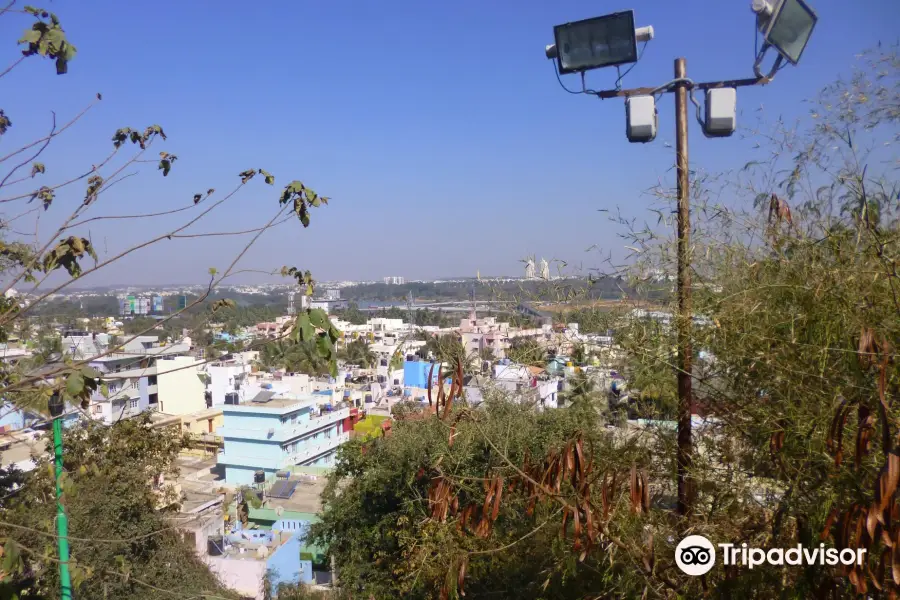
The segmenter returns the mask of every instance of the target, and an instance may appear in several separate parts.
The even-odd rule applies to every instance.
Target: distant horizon
[[[479,2],[406,4],[276,2],[257,12],[239,5],[212,11],[203,3],[162,1],[157,3],[60,4],[55,10],[78,53],[61,77],[41,59],[29,59],[3,77],[6,89],[41,92],[5,95],[3,109],[15,124],[3,136],[4,147],[19,148],[43,137],[54,113],[62,124],[94,106],[41,154],[42,171],[8,184],[7,197],[21,197],[21,203],[4,205],[10,216],[25,208],[37,186],[55,186],[97,167],[100,177],[113,177],[122,163],[103,164],[116,129],[159,124],[167,134],[152,147],[179,157],[166,178],[150,160],[82,211],[84,218],[65,231],[91,240],[100,261],[113,261],[74,289],[135,286],[167,280],[200,282],[149,285],[201,285],[210,266],[224,272],[256,232],[278,213],[283,186],[297,179],[331,200],[309,212],[308,229],[293,218],[259,238],[234,267],[251,280],[285,264],[343,280],[379,280],[371,272],[423,280],[426,273],[523,273],[522,259],[541,256],[561,267],[582,272],[629,260],[628,222],[672,235],[672,228],[658,222],[659,198],[649,191],[656,185],[674,189],[674,102],[670,95],[658,102],[658,139],[650,144],[631,144],[626,140],[623,104],[565,92],[579,90],[579,75],[556,75],[544,52],[556,25],[605,13],[597,2],[499,4]],[[660,85],[672,79],[672,59],[685,56],[693,81],[750,77],[756,53],[749,31],[755,19],[746,2],[690,6],[657,0],[638,0],[629,7],[658,33],[618,80],[614,68],[588,72],[585,85],[593,89]],[[896,1],[876,0],[855,11],[839,0],[816,0],[817,29],[797,66],[786,65],[769,85],[740,88],[738,129],[766,130],[779,121],[811,125],[807,101],[840,76],[850,75],[858,53],[895,38]],[[690,173],[724,174],[768,153],[768,142],[747,134],[707,141],[691,119]],[[17,221],[11,240],[52,242],[69,209],[84,201],[83,185],[60,187],[51,207]],[[178,56],[177,70],[148,46],[120,53],[122,23],[151,23],[168,56]],[[232,199],[185,230],[179,229],[213,204],[190,201],[196,193],[215,188],[211,202],[223,201],[248,168],[263,168],[275,178],[271,186],[258,174]],[[298,52],[293,36],[259,36],[272,28],[272,14],[279,23],[303,23],[303,47],[329,49],[325,54]],[[210,44],[195,32],[200,22],[227,42]],[[752,197],[723,192],[721,202],[752,206]],[[29,15],[6,15],[14,32],[30,26]],[[18,47],[7,45],[6,64],[22,59]],[[473,40],[490,40],[495,53],[488,56]],[[136,149],[128,143],[115,161],[127,161]],[[114,258],[150,240],[158,241],[118,260]],[[353,64],[349,73],[335,65]]]
[[[81,291],[112,290],[128,288],[145,289],[161,289],[187,287],[206,287],[209,282],[176,282],[174,283],[142,284],[129,283],[115,284],[85,285],[81,286],[75,284],[69,285],[58,293],[63,294],[67,291]],[[539,281],[539,278],[527,279],[522,275],[481,275],[480,277],[472,276],[447,276],[425,279],[419,279],[405,278],[404,284],[385,284],[390,285],[401,286],[412,283],[429,283],[455,281],[471,281],[505,279],[514,280]],[[267,286],[268,285],[290,286],[294,284],[286,278],[280,281],[274,281],[250,283],[221,283],[216,288]],[[342,279],[318,280],[316,284],[320,286],[347,282],[358,285],[371,284],[384,284],[380,277],[375,279]],[[557,275],[551,276],[551,280],[564,278],[573,279],[584,279],[589,275],[571,275]],[[38,288],[33,291],[46,293],[50,289]],[[32,293],[31,291],[27,292],[15,290],[19,293]],[[600,278],[606,278],[601,274]]]

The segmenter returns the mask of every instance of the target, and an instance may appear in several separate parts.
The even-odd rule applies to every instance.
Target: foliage
[[[752,161],[722,184],[727,192],[747,199],[742,206],[717,203],[716,179],[700,175],[694,188],[692,264],[694,298],[693,393],[696,411],[714,417],[715,424],[696,437],[691,477],[695,483],[694,516],[683,525],[716,540],[745,540],[750,546],[773,547],[826,544],[867,549],[867,564],[844,570],[817,565],[793,569],[766,566],[749,571],[712,570],[706,580],[717,597],[772,597],[781,589],[799,598],[898,592],[900,581],[883,568],[896,532],[896,429],[900,372],[895,350],[900,334],[900,278],[896,267],[900,249],[897,170],[885,166],[895,150],[900,109],[900,62],[893,47],[863,55],[863,66],[851,78],[838,80],[810,103],[809,128],[792,130],[779,121],[773,133],[756,133],[766,142],[759,161]],[[623,317],[616,337],[629,354],[629,386],[649,409],[671,415],[676,396],[675,319]],[[631,244],[642,253],[634,271],[673,273],[671,244],[646,231],[633,233]],[[684,593],[702,593],[697,581],[680,581]]]
[[[319,356],[311,342],[295,343],[280,340],[266,345],[261,349],[259,359],[261,366],[268,368],[282,369],[288,372],[304,373],[313,376],[327,374],[327,365]]]
[[[534,366],[545,366],[547,359],[547,349],[536,340],[530,337],[524,337],[520,338],[514,338],[511,343],[510,347],[507,351],[507,357],[512,361],[519,364]]]
[[[156,510],[159,505],[179,501],[163,486],[157,489],[153,482],[164,480],[175,481],[174,459],[187,441],[169,429],[151,429],[148,416],[120,422],[110,427],[89,423],[71,428],[65,436],[64,473],[62,484],[69,527],[73,578],[76,598],[167,598],[174,591],[183,596],[206,593],[228,596],[205,566],[172,527],[167,510]],[[5,590],[23,597],[54,598],[59,596],[58,568],[54,560],[56,543],[54,521],[56,511],[52,462],[41,456],[35,470],[21,477],[23,484],[16,492],[3,491],[1,533],[7,541],[5,549],[18,548],[18,558]]]
[[[366,341],[362,340],[353,340],[345,345],[345,347],[338,352],[338,359],[342,360],[345,364],[352,364],[367,368],[374,366],[377,359]]]
[[[43,9],[26,6],[24,11],[33,15],[36,21],[30,29],[26,30],[18,44],[25,44],[26,48],[22,52],[23,56],[38,55],[55,59],[57,74],[66,74],[68,69],[68,62],[74,58],[77,50],[68,40],[57,16]]]
[[[69,287],[114,263],[154,245],[219,236],[245,236],[223,269],[209,268],[207,284],[185,308],[173,310],[158,323],[134,320],[117,345],[157,329],[176,342],[187,329],[206,347],[210,321],[223,317],[232,328],[246,318],[232,299],[216,297],[216,290],[241,271],[237,266],[261,235],[290,219],[309,227],[312,209],[329,202],[302,182],[293,180],[267,202],[253,199],[267,220],[246,231],[197,233],[196,224],[237,194],[275,183],[275,176],[264,169],[238,172],[231,191],[217,196],[214,188],[184,197],[185,205],[165,211],[153,206],[141,214],[120,214],[128,178],[141,174],[166,178],[180,161],[178,155],[159,147],[169,141],[161,125],[117,128],[112,135],[105,158],[67,157],[66,171],[76,174],[69,179],[46,180],[56,172],[53,163],[41,155],[61,138],[78,130],[74,125],[103,99],[99,93],[66,123],[57,123],[54,111],[49,133],[40,130],[18,148],[8,147],[0,158],[0,202],[5,208],[0,220],[0,270],[4,283],[0,303],[0,340],[35,330],[32,318],[40,313],[63,324],[85,316],[86,306],[51,302]],[[166,432],[150,429],[148,418],[142,417],[105,426],[92,422],[74,427],[66,436],[62,502],[69,517],[73,557],[71,566],[79,598],[183,597],[227,596],[208,569],[180,539],[167,519],[165,495],[158,476],[173,476],[173,459],[185,442]],[[54,477],[44,456],[37,470],[24,476],[22,487],[0,494],[1,535],[8,539],[1,564],[6,578],[4,596],[53,597],[59,596],[54,527]],[[107,392],[101,374],[88,366],[97,356],[75,359],[62,348],[56,331],[42,328],[37,335],[35,359],[0,364],[0,394],[4,411],[20,408],[46,413],[49,398],[58,393],[70,409],[83,410]],[[58,74],[65,74],[76,52],[55,14],[38,8],[15,9],[13,1],[0,10],[0,19],[27,17],[30,26],[19,41],[23,55],[0,74],[1,79],[34,55],[55,59]],[[334,343],[339,333],[321,311],[305,311],[288,325],[296,353],[285,357],[288,363],[307,361],[314,372],[335,372]],[[138,219],[141,239],[115,253],[94,246],[91,223],[98,220]],[[285,267],[284,276],[293,278],[300,289],[310,294],[314,283],[310,272]],[[0,135],[23,123],[35,123],[0,110]],[[185,213],[154,230],[152,217]],[[27,286],[26,302],[14,301],[11,292]],[[97,312],[115,310],[108,301],[100,301]],[[63,316],[52,312],[61,306],[67,310]]]
[[[711,419],[694,433],[688,481],[694,490],[687,516],[675,515],[675,431],[665,426],[612,430],[590,426],[589,402],[574,402],[571,409],[535,414],[488,394],[483,410],[455,407],[442,418],[400,409],[391,436],[344,446],[325,494],[324,519],[313,531],[318,542],[329,544],[341,575],[341,593],[355,597],[496,597],[762,598],[895,597],[900,587],[897,568],[898,452],[900,365],[895,356],[900,332],[900,225],[895,160],[900,102],[900,62],[893,47],[865,55],[861,71],[828,87],[811,105],[808,129],[791,129],[779,120],[773,133],[756,132],[761,158],[722,178],[693,171],[693,237],[690,255],[694,297],[693,410]],[[626,232],[635,263],[625,290],[634,289],[631,306],[602,316],[626,354],[626,375],[640,415],[667,418],[676,397],[676,305],[661,286],[674,272],[674,240],[649,227]],[[865,565],[846,569],[817,564],[798,567],[715,568],[703,578],[687,577],[674,565],[674,544],[688,533],[765,549],[825,545],[867,549]],[[674,195],[661,187],[659,214],[667,227]],[[643,306],[652,295],[663,315],[630,313],[626,308]],[[595,477],[582,479],[588,464]]]
[[[516,463],[562,449],[573,436],[583,435],[583,450],[596,460],[598,469],[606,468],[604,456],[633,457],[636,448],[595,431],[582,431],[584,415],[579,409],[536,413],[498,398],[491,398],[483,410],[454,409],[446,418],[402,419],[395,422],[390,436],[366,442],[353,441],[340,448],[338,462],[323,495],[325,506],[321,523],[314,525],[311,534],[314,542],[329,546],[336,563],[344,595],[358,597],[432,598],[464,589],[466,597],[517,598],[533,597],[556,598],[580,597],[594,583],[601,590],[613,572],[604,556],[581,563],[564,558],[570,551],[572,529],[563,528],[570,539],[560,539],[561,505],[552,501],[536,503],[530,512],[528,495],[508,490],[518,473]],[[478,506],[478,515],[489,493],[484,477],[501,481],[502,503],[496,490],[498,508],[487,535],[473,535],[463,523],[466,505]],[[434,518],[433,482],[446,479],[459,494],[459,501],[448,505],[445,518]],[[564,483],[559,497],[570,498],[574,491]],[[620,582],[617,589],[623,594],[630,588]],[[622,572],[627,581],[634,577]]]

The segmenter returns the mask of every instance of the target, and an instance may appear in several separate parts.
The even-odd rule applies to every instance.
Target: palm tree
[[[375,365],[377,358],[367,343],[363,340],[355,340],[348,343],[339,353],[338,358],[342,360],[347,364],[355,364],[365,368]]]

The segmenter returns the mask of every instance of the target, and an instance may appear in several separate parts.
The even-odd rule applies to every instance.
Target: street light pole
[[[69,564],[68,522],[62,500],[62,492],[60,481],[63,469],[62,415],[64,407],[64,402],[57,393],[49,399],[49,411],[53,419],[52,424],[55,471],[55,489],[57,505],[57,529],[61,594],[61,600],[72,600],[72,588]]]
[[[677,366],[678,413],[677,434],[677,507],[679,515],[690,516],[693,502],[693,481],[690,474],[692,463],[692,433],[691,429],[692,401],[691,284],[690,261],[690,189],[688,159],[688,87],[685,58],[677,58],[674,63],[675,91],[677,195],[677,291],[678,313],[676,318],[678,355]]]

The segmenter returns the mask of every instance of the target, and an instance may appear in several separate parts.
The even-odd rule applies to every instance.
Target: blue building
[[[436,385],[438,375],[439,367],[437,363],[426,361],[406,361],[404,364],[404,395],[418,397],[425,393],[429,386],[428,381],[429,373],[431,373],[432,383]],[[451,381],[451,377],[446,377],[445,382],[449,385]],[[433,365],[434,371],[430,372]]]
[[[337,448],[349,438],[349,431],[344,431],[344,420],[350,416],[350,408],[333,409],[322,396],[311,395],[299,396],[285,394],[278,396],[273,392],[263,391],[248,403],[233,405],[223,405],[223,426],[216,432],[224,439],[224,449],[218,454],[218,464],[224,465],[226,480],[229,484],[240,485],[253,484],[255,471],[263,471],[267,479],[279,471],[295,466],[329,466],[333,463]]]

